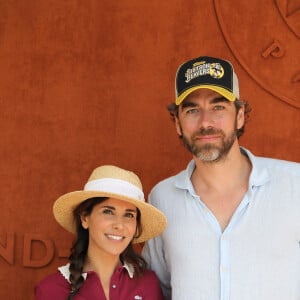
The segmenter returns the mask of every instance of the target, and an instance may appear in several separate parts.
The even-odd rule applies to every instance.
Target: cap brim
[[[163,213],[153,206],[143,201],[136,199],[129,198],[118,194],[96,191],[74,191],[66,194],[58,198],[55,202],[53,206],[53,213],[56,220],[63,228],[72,233],[76,233],[76,230],[74,222],[73,213],[74,208],[82,202],[90,198],[97,197],[108,197],[126,201],[136,206],[140,210],[141,214],[142,234],[137,238],[133,240],[133,243],[140,243],[159,235],[163,232],[166,227],[167,223],[166,218]]]
[[[212,90],[218,93],[223,96],[228,100],[232,102],[236,100],[236,96],[231,92],[221,87],[213,85],[197,85],[199,86],[194,86],[190,88],[185,91],[175,100],[175,104],[178,105],[180,105],[186,97],[194,91],[198,89],[202,89],[204,88]]]

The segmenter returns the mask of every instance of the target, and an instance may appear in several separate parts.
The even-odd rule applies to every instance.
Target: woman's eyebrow
[[[100,208],[106,208],[110,209],[115,210],[115,207],[106,205],[104,205]]]
[[[102,208],[107,208],[112,210],[116,210],[116,208],[112,206],[107,205],[103,205]],[[125,211],[130,212],[136,212],[136,210],[134,209],[125,209]]]
[[[136,213],[138,211],[135,209],[126,209],[126,212],[131,212]]]

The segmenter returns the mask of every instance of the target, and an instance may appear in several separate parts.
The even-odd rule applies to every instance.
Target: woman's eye
[[[129,213],[129,212],[125,214],[125,217],[130,218],[135,218],[135,215],[133,213]]]
[[[110,209],[105,209],[101,212],[103,212],[103,214],[113,214],[113,211]]]

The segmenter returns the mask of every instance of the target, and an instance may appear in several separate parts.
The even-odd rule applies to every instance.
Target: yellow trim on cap
[[[218,86],[208,85],[202,85],[200,86],[196,86],[189,89],[184,92],[175,100],[175,104],[178,105],[180,105],[187,96],[194,91],[198,89],[205,88],[212,90],[220,94],[230,101],[232,102],[236,100],[236,96],[231,92],[230,92],[227,90]]]

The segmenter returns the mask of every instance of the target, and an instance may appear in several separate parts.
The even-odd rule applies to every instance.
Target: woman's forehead
[[[136,211],[136,209],[137,209],[135,205],[129,202],[115,198],[109,198],[107,199],[101,203],[99,203],[103,205],[101,206],[111,206],[117,208],[128,210],[132,210]]]

